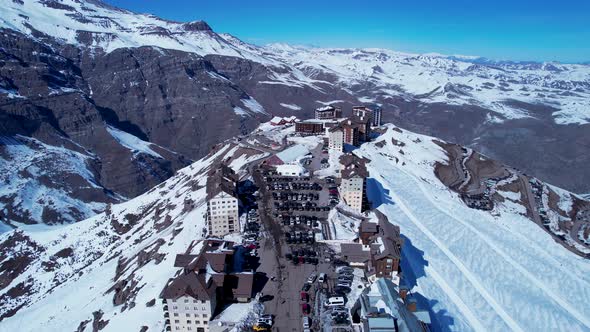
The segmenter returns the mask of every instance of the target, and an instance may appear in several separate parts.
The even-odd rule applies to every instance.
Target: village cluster
[[[324,331],[428,331],[430,323],[429,311],[422,309],[405,281],[401,266],[403,240],[399,228],[380,212],[371,208],[367,195],[367,160],[357,157],[352,151],[378,134],[371,131],[381,125],[381,111],[375,107],[355,106],[350,117],[343,117],[340,107],[326,106],[315,110],[315,119],[304,120],[276,117],[270,121],[271,130],[288,130],[293,142],[285,140],[277,152],[252,164],[246,181],[239,181],[235,172],[224,163],[211,170],[207,179],[206,239],[194,242],[185,252],[177,255],[175,265],[179,270],[167,283],[161,293],[166,331],[269,331],[273,330]],[[304,143],[317,142],[317,146]]]

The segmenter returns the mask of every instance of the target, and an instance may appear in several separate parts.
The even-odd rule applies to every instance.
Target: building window
[[[188,313],[186,313],[186,317],[190,317],[190,314]],[[187,306],[187,308],[188,308],[188,307]]]
[[[177,323],[181,322],[179,320],[175,320],[175,323],[179,324]]]
[[[174,313],[174,317],[178,317],[180,315],[178,313]]]

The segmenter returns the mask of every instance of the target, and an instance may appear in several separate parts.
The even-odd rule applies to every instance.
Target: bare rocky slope
[[[408,54],[378,49],[320,49],[282,45],[257,46],[245,43],[230,35],[216,33],[204,22],[173,22],[116,8],[96,0],[16,0],[0,2],[0,131],[3,168],[14,170],[2,179],[7,186],[0,200],[0,216],[5,222],[52,223],[75,220],[102,210],[107,202],[116,202],[138,195],[167,178],[190,161],[204,156],[212,145],[235,135],[247,133],[271,115],[312,116],[314,108],[331,102],[346,108],[361,103],[382,105],[384,121],[393,121],[405,127],[477,149],[492,157],[552,183],[576,192],[589,192],[590,133],[589,126],[590,66],[584,65],[496,62],[478,58]],[[75,158],[80,166],[66,171],[47,160],[19,157],[25,146],[5,142],[35,142],[50,147],[64,159]],[[70,198],[61,204],[49,204],[48,191]],[[150,146],[158,153],[147,153],[138,146]],[[44,178],[31,170],[31,166],[45,171]]]

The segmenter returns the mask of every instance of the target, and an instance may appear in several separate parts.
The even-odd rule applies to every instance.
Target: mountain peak
[[[200,20],[198,21],[194,21],[182,24],[182,28],[186,31],[213,31],[212,28],[204,21]]]

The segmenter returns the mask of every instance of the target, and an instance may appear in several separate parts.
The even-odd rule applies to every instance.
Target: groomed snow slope
[[[83,321],[89,321],[86,331],[92,330],[93,313],[102,311],[102,320],[108,322],[102,331],[139,331],[143,325],[151,331],[162,331],[164,326],[161,300],[157,298],[164,285],[177,270],[173,265],[176,254],[185,252],[192,242],[203,238],[207,171],[218,166],[221,160],[236,160],[235,166],[244,166],[246,162],[266,155],[251,149],[239,148],[232,144],[227,144],[203,159],[181,170],[173,177],[144,194],[122,204],[114,205],[104,213],[69,226],[39,231],[13,231],[0,235],[0,276],[5,262],[9,267],[9,272],[16,271],[16,277],[0,291],[0,317],[11,310],[24,306],[13,316],[0,321],[0,331],[75,331]],[[23,265],[23,270],[10,264],[13,257]],[[17,289],[24,289],[24,296],[15,296]],[[146,304],[154,299],[155,303],[150,306]]]
[[[447,189],[436,177],[433,171],[434,162],[446,160],[445,152],[428,137],[414,134],[389,126],[387,132],[377,139],[377,143],[365,144],[355,153],[370,159],[369,199],[394,223],[399,225],[406,240],[403,249],[403,266],[409,272],[406,276],[412,286],[427,299],[432,306],[433,316],[443,330],[514,331],[590,331],[590,262],[571,253],[558,244],[545,232],[530,220],[506,206],[498,206],[494,214],[467,208],[456,194]]]

